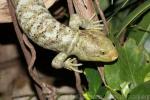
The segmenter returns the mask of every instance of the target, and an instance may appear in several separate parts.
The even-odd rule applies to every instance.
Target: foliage
[[[90,98],[94,98],[92,99],[97,98],[97,95],[100,90],[102,87],[101,86],[102,82],[100,78],[96,76],[99,76],[98,72],[96,70],[88,68],[87,69],[86,67],[85,71],[84,75],[85,74],[89,84],[88,87],[89,85],[89,90],[84,94],[87,99]]]
[[[149,21],[150,15],[150,0],[121,0],[117,0],[112,3],[107,2],[102,0],[100,0],[102,8],[102,4],[104,4],[105,15],[108,15],[108,17],[110,24],[110,33],[109,35],[112,40],[115,44],[119,54],[119,57],[115,62],[111,63],[106,63],[104,66],[104,76],[106,83],[104,86],[100,78],[99,77],[97,70],[93,69],[85,68],[85,75],[88,81],[88,88],[84,95],[84,96],[87,100],[96,99],[110,100],[112,97],[112,99],[121,100],[149,100],[150,98],[150,44],[150,19]],[[112,13],[112,5],[114,9]]]

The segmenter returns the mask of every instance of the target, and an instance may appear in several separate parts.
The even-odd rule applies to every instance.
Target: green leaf
[[[122,0],[123,1],[119,0],[119,2],[116,3],[122,3],[115,11],[115,12],[111,15],[111,18],[109,20],[111,20],[114,15],[116,15],[122,8],[125,7],[126,4],[129,2],[129,0]],[[123,2],[123,3],[122,2]]]
[[[147,62],[147,58],[145,54],[146,53],[142,51],[144,50],[140,48],[136,45],[136,43],[133,39],[129,39],[124,45],[123,47],[119,47],[118,49],[119,55],[118,61],[115,64],[105,65],[104,69],[106,81],[109,87],[110,87],[116,90],[121,90],[120,85],[125,82],[130,83],[131,83],[131,89],[140,84],[144,82],[144,79],[147,73],[150,72],[150,62]]]
[[[136,41],[138,45],[143,45],[148,37],[149,35],[150,37],[150,19],[149,21],[150,15],[150,11],[148,11],[144,16],[140,22],[140,23],[135,26],[132,30],[129,30],[128,35],[128,37],[134,38]]]
[[[148,73],[147,73],[144,79],[144,82],[149,81],[150,81],[150,72]]]
[[[113,90],[111,87],[107,86],[105,87],[109,90],[116,100],[125,100],[125,97]]]
[[[119,0],[115,2],[114,6],[113,11],[111,9],[111,13],[112,12],[114,13],[110,16],[109,17],[111,18],[107,18],[110,20],[107,20],[111,23],[109,24],[110,28],[110,33],[113,34],[119,33],[118,32],[118,27],[120,27],[120,26],[124,20],[128,15],[130,11],[131,13],[131,6],[129,5],[136,5],[135,2],[137,0],[131,0],[133,1],[129,0]]]
[[[150,54],[150,34],[149,37],[145,40],[144,47],[146,51]]]
[[[149,81],[147,82],[146,82],[142,84],[141,84],[132,90],[129,95],[128,100],[150,100],[150,81]]]
[[[109,6],[109,1],[107,0],[99,0],[100,6],[102,10],[106,10]]]
[[[129,82],[125,82],[120,85],[121,89],[121,92],[124,97],[128,97],[127,96],[130,91],[130,88],[129,87],[130,83]]]
[[[148,0],[146,1],[135,9],[134,11],[130,13],[122,23],[120,26],[121,27],[117,30],[119,30],[117,36],[118,39],[119,37],[123,31],[124,31],[127,26],[137,18],[148,9],[150,8],[150,0]]]
[[[129,9],[127,9],[123,11],[118,13],[116,12],[118,14],[114,15],[116,16],[112,15],[112,19],[110,19],[110,32],[111,34],[115,34],[118,33],[118,29],[124,20],[128,15],[129,13]],[[114,14],[115,14],[115,13],[114,12]]]
[[[92,99],[97,98],[97,94],[98,96],[99,94],[98,95],[99,91],[102,87],[101,86],[102,82],[100,78],[100,76],[97,70],[90,68],[86,68],[84,72],[84,73],[86,77],[88,82],[88,86],[89,88],[87,92],[85,94],[87,95],[85,96]]]

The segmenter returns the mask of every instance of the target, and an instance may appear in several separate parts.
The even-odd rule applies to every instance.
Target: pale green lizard
[[[62,67],[75,71],[80,71],[76,69],[77,66],[81,66],[83,64],[80,64],[76,63],[76,58],[69,58],[69,56],[73,55],[77,56],[80,60],[87,61],[96,61],[107,62],[111,62],[117,59],[118,55],[116,49],[113,44],[100,30],[102,28],[101,24],[97,24],[96,22],[87,20],[75,14],[71,16],[69,24],[69,27],[62,24],[52,17],[52,16],[46,8],[42,0],[13,0],[16,11],[17,18],[21,28],[28,37],[37,44],[42,47],[48,49],[59,52],[59,54],[53,59],[52,64],[53,67],[58,69],[59,68],[64,68]],[[84,29],[79,29],[79,27],[81,27]]]

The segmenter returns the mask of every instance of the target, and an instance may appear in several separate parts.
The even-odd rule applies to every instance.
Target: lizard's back
[[[42,0],[15,0],[16,12],[16,13],[19,23],[23,30],[28,36],[31,39],[36,43],[41,46],[45,48],[50,49],[56,51],[67,51],[69,46],[70,46],[72,42],[75,37],[77,32],[73,30],[72,30],[68,27],[60,23],[55,19],[52,16],[49,12],[45,7]]]

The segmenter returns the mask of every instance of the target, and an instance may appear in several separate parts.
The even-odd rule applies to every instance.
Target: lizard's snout
[[[117,59],[118,58],[118,54],[116,50],[112,50],[114,51],[110,51],[108,54],[108,55],[111,59],[113,61]]]

